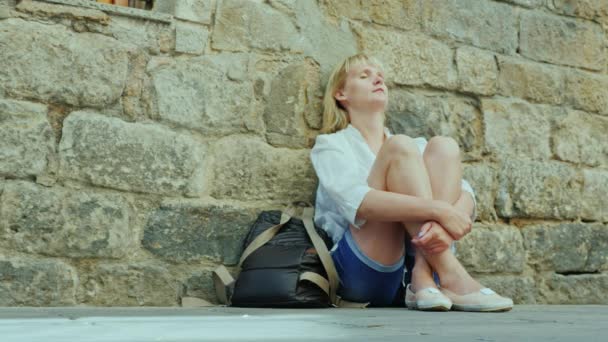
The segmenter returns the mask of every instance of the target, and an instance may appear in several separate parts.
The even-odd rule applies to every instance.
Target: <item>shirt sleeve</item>
[[[340,142],[325,135],[319,135],[311,152],[311,160],[321,186],[335,203],[340,215],[347,219],[347,221],[359,229],[366,221],[362,219],[356,219],[357,211],[366,195],[371,189],[367,183],[367,174],[361,171],[357,164],[354,154],[345,147],[347,146],[341,146]]]

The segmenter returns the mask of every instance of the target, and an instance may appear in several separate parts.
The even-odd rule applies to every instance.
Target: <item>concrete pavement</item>
[[[381,309],[310,309],[294,310],[229,308],[221,307],[199,308],[102,308],[77,307],[57,308],[0,308],[0,342],[27,342],[31,341],[60,342],[160,341],[324,341],[406,341],[575,341],[579,342],[608,341],[608,306],[528,306],[520,305],[510,312],[485,314],[456,312],[432,313],[393,308]]]

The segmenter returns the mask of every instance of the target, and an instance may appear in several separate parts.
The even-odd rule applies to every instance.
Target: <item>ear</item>
[[[342,89],[340,89],[335,93],[334,98],[339,101],[343,101],[346,100],[346,97]]]

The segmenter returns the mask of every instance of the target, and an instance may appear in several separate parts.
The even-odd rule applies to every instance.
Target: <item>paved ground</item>
[[[229,308],[220,307],[202,308],[0,308],[0,342],[18,342],[41,341],[50,342],[105,341],[309,341],[313,340],[352,341],[409,341],[575,341],[579,342],[608,341],[608,306],[516,306],[512,312],[488,314],[454,312],[434,313],[411,311],[404,309],[338,309],[286,310]]]

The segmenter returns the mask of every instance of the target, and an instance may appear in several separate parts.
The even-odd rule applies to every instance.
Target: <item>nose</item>
[[[376,75],[375,80],[374,78],[374,83],[372,84],[376,85],[380,85],[383,84],[383,79],[380,75]]]

